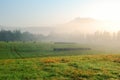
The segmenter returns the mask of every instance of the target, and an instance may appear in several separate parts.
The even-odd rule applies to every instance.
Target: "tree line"
[[[106,43],[110,42],[108,43],[115,42],[120,42],[120,31],[116,32],[101,31],[96,31],[96,32],[89,34],[78,33],[76,34],[73,33],[69,34],[58,34],[54,33],[53,35],[53,33],[48,35],[46,38],[47,40],[54,41],[65,42],[63,41],[68,42],[72,42],[87,43],[92,43],[90,42],[95,43],[97,43],[102,42],[100,43],[104,43],[108,42]]]
[[[1,30],[0,33],[0,41],[26,41],[35,40],[35,36],[32,34],[28,32],[22,32],[19,30],[12,31],[8,30]]]
[[[77,34],[72,35],[74,34],[58,34],[54,33],[53,35],[53,33],[46,36],[45,36],[41,34],[33,34],[29,32],[22,32],[19,30],[12,31],[8,30],[1,30],[0,33],[0,41],[51,41],[58,42],[56,41],[61,42],[65,42],[63,41],[68,42],[68,41],[71,42],[82,42],[80,43],[85,42],[83,43],[89,42],[87,43],[92,42],[97,42],[101,41],[106,42],[104,41],[110,42],[108,41],[112,42],[110,41],[117,42],[115,41],[119,42],[120,40],[120,31],[116,32],[117,33],[112,33],[105,31],[103,32],[97,31],[93,34],[81,34],[83,33],[79,34],[75,35]]]

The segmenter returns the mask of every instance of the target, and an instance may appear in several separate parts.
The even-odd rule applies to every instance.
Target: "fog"
[[[26,31],[30,32],[34,34],[39,34],[48,35],[52,33],[65,34],[74,34],[76,35],[80,33],[85,34],[92,34],[97,31],[102,31],[100,32],[107,31],[111,33],[116,32],[118,32],[120,29],[119,25],[120,25],[117,21],[116,23],[114,22],[115,23],[108,21],[104,21],[98,20],[91,18],[85,18],[78,17],[74,18],[74,19],[67,22],[61,24],[57,24],[52,26],[10,26],[0,25],[0,29],[11,30],[17,30]]]
[[[109,22],[105,21],[102,21],[91,18],[84,18],[78,17],[71,20],[68,22],[61,24],[58,25],[58,24],[51,26],[31,26],[27,27],[29,26],[21,27],[23,26],[19,27],[17,26],[11,27],[13,26],[7,26],[1,25],[0,28],[2,30],[9,30],[13,31],[16,30],[20,30],[22,32],[29,32],[36,35],[42,35],[48,38],[45,38],[52,41],[64,41],[62,42],[67,41],[78,42],[82,42],[85,40],[83,39],[88,39],[88,35],[92,40],[93,38],[93,40],[98,38],[98,39],[102,40],[103,39],[104,41],[103,37],[106,38],[111,39],[109,40],[116,38],[114,39],[118,39],[119,35],[119,32],[120,28],[118,23]]]
[[[96,32],[97,31],[102,31],[100,32],[107,31],[111,33],[116,32],[118,32],[120,29],[119,24],[120,26],[120,24],[116,22],[116,23],[106,21],[102,21],[90,18],[80,18],[78,17],[68,22],[61,24],[52,26],[38,27],[29,27],[29,30],[27,27],[26,30],[28,29],[28,31],[35,33],[49,34],[51,33],[66,34],[74,34],[76,35],[81,33],[84,34],[92,34]]]
[[[80,18],[78,17],[66,23],[61,24],[52,26],[43,26],[35,27],[37,26],[26,27],[13,27],[5,26],[1,25],[0,28],[2,30],[8,30],[12,31],[16,30],[20,30],[21,32],[30,32],[28,33],[27,33],[26,38],[24,37],[24,39],[21,39],[20,40],[33,41],[51,42],[64,42],[77,43],[81,44],[96,45],[101,46],[106,49],[115,50],[119,50],[120,44],[120,33],[119,24],[115,23],[102,21],[90,18]],[[7,38],[8,34],[3,36],[5,37],[6,36]],[[21,38],[25,35],[23,34],[25,33],[21,33],[23,36]],[[0,38],[2,38],[1,36]],[[26,39],[27,37],[28,39]],[[28,34],[28,37],[27,36]],[[19,38],[18,40],[19,41]]]

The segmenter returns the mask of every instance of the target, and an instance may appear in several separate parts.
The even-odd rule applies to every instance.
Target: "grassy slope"
[[[0,80],[36,80],[120,80],[120,55],[114,54],[115,55],[110,54],[112,55],[90,55],[72,56],[51,57],[35,58],[17,59],[12,59],[0,60]]]

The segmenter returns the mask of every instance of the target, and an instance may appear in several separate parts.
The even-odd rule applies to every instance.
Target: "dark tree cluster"
[[[18,30],[13,31],[7,30],[1,30],[0,33],[0,41],[28,41],[35,40],[36,39],[34,35],[28,32],[22,32]]]

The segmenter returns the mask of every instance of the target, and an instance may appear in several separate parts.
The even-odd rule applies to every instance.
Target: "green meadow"
[[[87,47],[82,45],[76,44],[55,44],[52,42],[0,42],[0,59],[6,59],[17,58],[21,58],[36,57],[55,56],[59,56],[64,55],[62,56],[69,55],[74,55],[88,53],[88,54],[90,53],[94,53],[95,51],[96,50],[92,50],[88,51],[86,50],[82,51],[80,50],[72,51],[55,51],[52,49],[57,48],[72,48]]]
[[[107,48],[99,46],[86,44],[78,44],[74,43],[68,44],[56,44],[52,42],[0,42],[0,80],[120,80],[120,57],[119,50],[115,52],[112,48]],[[82,50],[54,51],[54,48],[91,48],[91,50]]]

